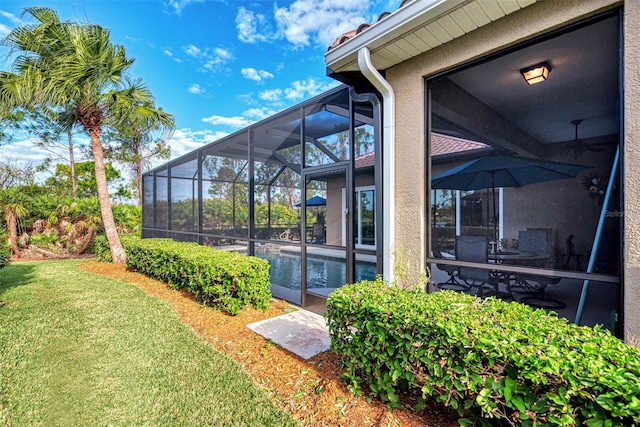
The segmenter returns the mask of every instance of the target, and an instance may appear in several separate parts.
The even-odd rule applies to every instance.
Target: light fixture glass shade
[[[528,84],[532,85],[547,80],[550,70],[549,64],[545,62],[545,63],[538,64],[520,71],[523,76]]]

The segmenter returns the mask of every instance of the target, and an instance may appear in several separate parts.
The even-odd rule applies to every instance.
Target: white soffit
[[[414,0],[355,36],[332,49],[325,54],[325,64],[335,72],[358,71],[357,54],[359,49],[366,46],[371,52],[371,60],[376,69],[384,70],[461,36],[532,4],[540,0]]]

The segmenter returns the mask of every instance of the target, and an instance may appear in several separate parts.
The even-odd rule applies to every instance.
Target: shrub
[[[217,250],[195,243],[177,242],[170,239],[141,239],[137,236],[122,236],[121,240],[127,254],[127,268],[134,270],[167,283],[174,289],[184,289],[194,294],[198,301],[221,309],[231,314],[238,314],[241,308],[251,304],[254,308],[266,310],[271,300],[269,266],[268,261],[234,252]],[[106,239],[100,236],[95,245],[95,254],[99,260],[110,261],[111,257]]]
[[[517,303],[509,303],[493,298],[482,300],[460,293],[445,291],[428,294],[418,291],[404,291],[377,281],[346,286],[332,293],[327,302],[331,347],[343,360],[351,390],[359,394],[363,383],[392,407],[399,407],[399,393],[404,390],[418,392],[418,409],[429,399],[434,399],[457,410],[462,417],[460,425],[471,425],[473,417],[487,425],[489,418],[505,419],[509,424],[544,425],[627,426],[640,424],[640,350],[627,345],[600,328],[580,327],[548,313]]]
[[[11,253],[10,250],[7,245],[6,237],[1,235],[0,236],[0,269],[4,267],[9,264],[10,257]]]
[[[111,254],[110,249],[107,238],[103,233],[95,237],[91,245],[91,253],[93,253],[98,261],[107,262],[112,262]],[[135,233],[131,234],[120,234],[119,237],[126,251],[127,241],[135,239],[140,239],[140,235]]]
[[[34,234],[29,237],[29,244],[45,249],[50,249],[55,248],[55,244],[61,239],[58,233],[54,231],[50,231],[42,234]]]

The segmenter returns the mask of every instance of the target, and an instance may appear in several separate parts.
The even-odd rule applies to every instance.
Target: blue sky
[[[111,30],[111,42],[123,45],[129,57],[135,58],[132,75],[143,79],[156,97],[157,105],[175,116],[176,128],[171,144],[173,158],[213,141],[335,86],[336,82],[325,75],[324,53],[336,37],[355,28],[363,22],[374,22],[383,11],[396,11],[401,0],[176,0],[162,1],[140,0],[32,1],[2,0],[0,4],[0,37],[4,37],[12,28],[26,24],[20,14],[26,7],[43,6],[55,9],[62,20],[93,22]],[[19,140],[0,146],[0,161],[40,163],[47,154],[36,149],[32,142]],[[6,57],[6,48],[0,46],[0,69],[7,70],[11,64]]]

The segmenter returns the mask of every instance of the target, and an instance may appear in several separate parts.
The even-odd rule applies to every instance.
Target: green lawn
[[[217,353],[188,327],[182,324],[164,301],[147,295],[135,286],[79,270],[77,261],[13,263],[0,271],[0,425],[85,426],[101,425],[125,426],[134,425],[165,426],[188,425],[249,426],[287,426],[296,424],[289,416],[272,405],[267,397],[235,363]]]

